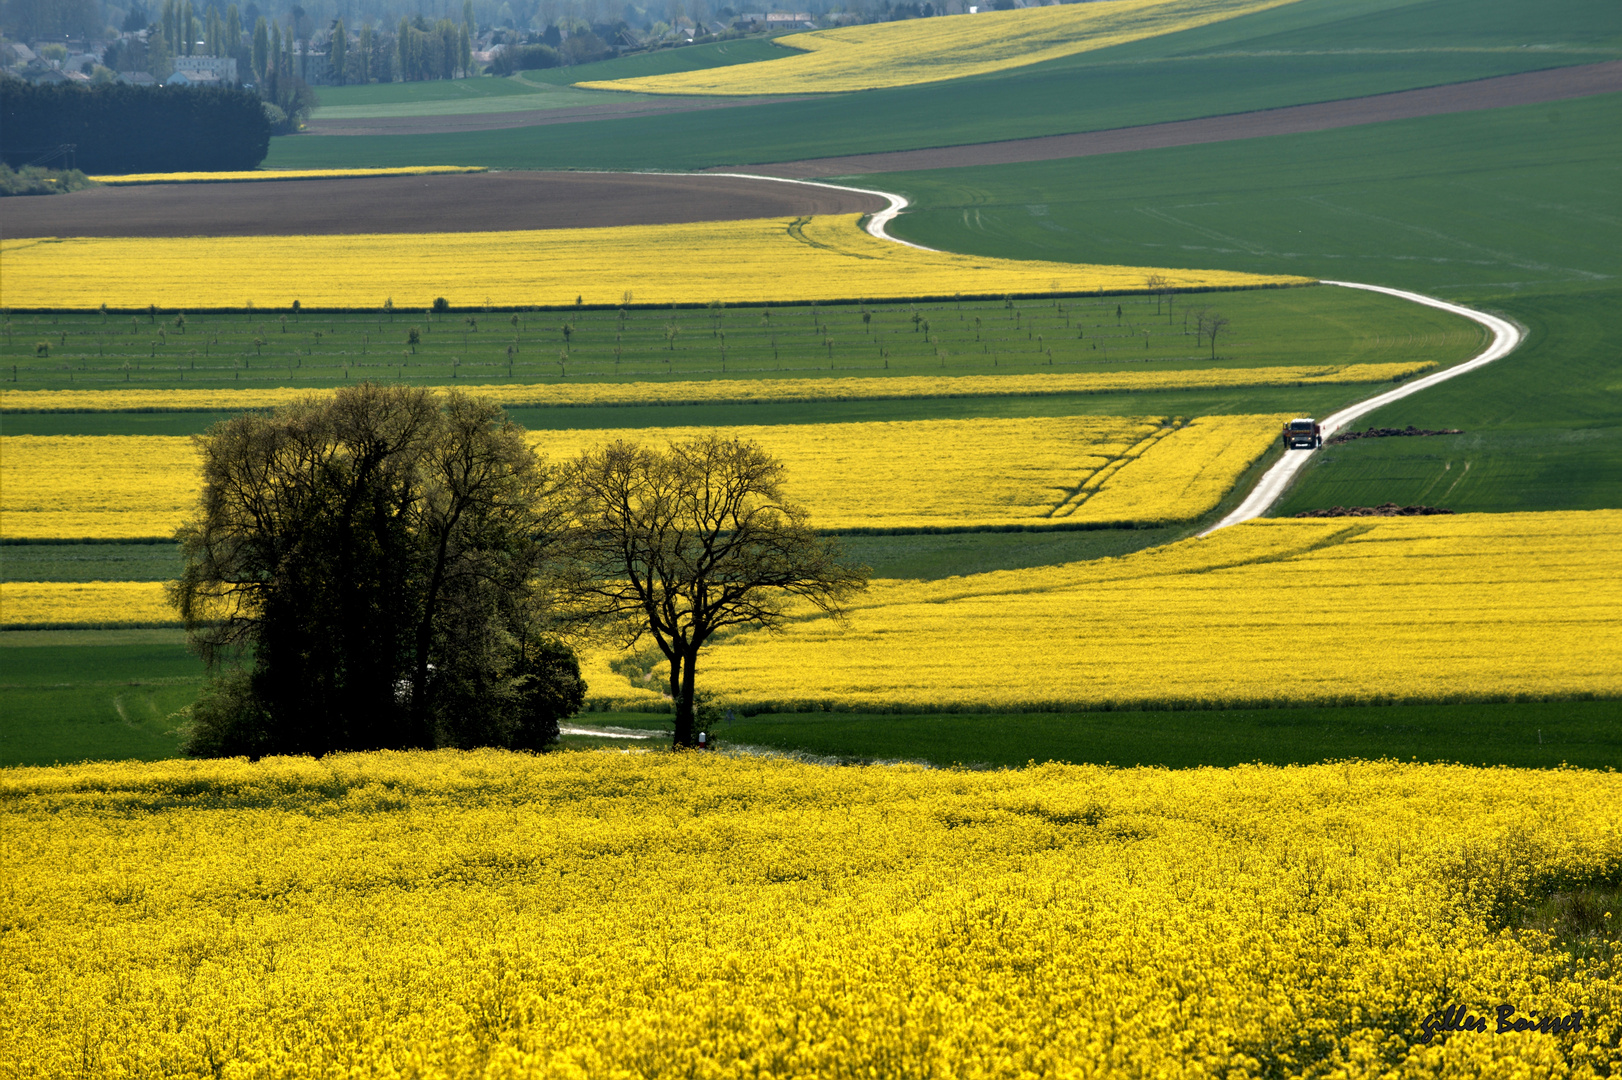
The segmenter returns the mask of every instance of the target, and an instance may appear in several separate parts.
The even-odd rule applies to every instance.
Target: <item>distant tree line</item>
[[[21,166],[66,143],[75,145],[74,166],[89,173],[232,170],[256,168],[268,152],[271,126],[256,94],[234,89],[184,89],[172,87],[37,85],[7,79],[0,83],[0,159],[12,166]]]
[[[95,0],[0,0],[0,31],[17,40],[26,42],[41,39],[88,38],[103,30],[101,5]]]
[[[419,15],[414,21],[401,18],[396,37],[401,81],[413,81],[454,78],[458,71],[471,71],[471,50],[468,26],[444,18],[431,26]]]

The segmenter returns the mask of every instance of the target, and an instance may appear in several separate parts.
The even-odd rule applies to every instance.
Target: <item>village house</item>
[[[231,84],[238,82],[237,59],[195,55],[176,57],[173,62],[175,72],[210,72],[220,83]]]
[[[164,85],[188,87],[219,87],[227,84],[212,70],[182,69],[177,69],[164,81]]]

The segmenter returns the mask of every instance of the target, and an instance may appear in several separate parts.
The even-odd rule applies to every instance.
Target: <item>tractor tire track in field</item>
[[[756,175],[801,179],[1044,161],[1310,132],[1420,117],[1557,101],[1622,91],[1622,60],[1543,70],[1385,94],[1212,117],[1091,132],[916,150],[872,153],[747,166]]]

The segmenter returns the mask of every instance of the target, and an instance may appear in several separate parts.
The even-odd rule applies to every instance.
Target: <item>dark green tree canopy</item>
[[[197,514],[179,531],[187,565],[169,592],[194,644],[211,665],[248,665],[231,694],[253,707],[209,714],[247,716],[256,735],[225,752],[318,754],[336,750],[537,743],[535,710],[560,700],[572,713],[583,695],[536,689],[559,681],[559,658],[545,636],[548,591],[543,573],[561,530],[553,474],[497,407],[462,394],[365,384],[269,414],[247,414],[222,423],[197,439],[203,462],[203,492]]]
[[[711,435],[656,449],[622,441],[588,452],[571,465],[566,480],[571,504],[571,574],[566,592],[574,616],[607,624],[627,647],[648,633],[670,663],[670,693],[675,706],[675,745],[694,745],[695,677],[699,650],[720,631],[742,626],[778,630],[796,603],[840,617],[844,602],[867,585],[868,569],[844,564],[837,540],[817,535],[806,511],[784,497],[784,466],[756,443]]]
[[[14,166],[25,164],[45,152],[65,144],[76,145],[75,165],[86,172],[201,171],[256,168],[267,154],[272,130],[255,93],[234,89],[118,86],[36,85],[9,78],[0,80],[0,159]]]

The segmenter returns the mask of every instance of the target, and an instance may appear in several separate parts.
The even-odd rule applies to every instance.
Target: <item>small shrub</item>
[[[0,162],[0,196],[48,195],[73,192],[97,185],[79,170],[56,170],[34,167],[26,167],[15,170]]]
[[[243,669],[232,669],[206,685],[198,699],[190,708],[190,715],[181,728],[182,752],[191,757],[208,758],[245,756],[255,760],[271,750],[269,720],[253,692],[251,675]]]

